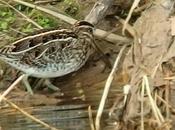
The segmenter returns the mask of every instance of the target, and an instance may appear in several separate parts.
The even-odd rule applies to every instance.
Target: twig
[[[19,31],[18,30],[11,27],[9,29],[11,30],[24,36],[28,35],[27,34],[23,32]]]
[[[55,12],[51,10],[35,5],[34,5],[30,3],[19,0],[12,0],[14,1],[21,4],[29,7],[34,8],[38,10],[42,11],[53,16],[62,20],[70,24],[74,24],[77,20],[74,19],[64,15],[57,12]],[[105,36],[105,41],[106,40],[110,42],[115,43],[119,41],[125,42],[129,42],[131,40],[125,37],[123,37],[119,35],[113,34],[111,34],[109,35],[106,37]],[[104,34],[108,32],[98,29],[96,29],[94,33],[95,36],[100,38],[104,38],[103,36],[106,35]]]
[[[22,75],[11,84],[9,88],[8,86],[8,89],[1,95],[0,96],[0,103],[4,97],[8,94],[9,94],[9,93],[13,88],[14,90],[14,88],[25,76],[25,74]]]
[[[27,117],[36,122],[49,129],[54,130],[62,130],[60,129],[55,128],[40,120],[29,114],[25,111],[23,110],[13,103],[5,98],[4,96],[3,99],[5,101],[11,106],[20,112]]]
[[[99,106],[98,111],[96,117],[95,124],[96,130],[99,130],[100,128],[100,122],[102,114],[104,107],[108,94],[110,87],[114,77],[116,71],[119,63],[120,59],[121,58],[125,48],[126,48],[126,44],[125,46],[123,46],[118,55],[116,59],[112,70],[108,77],[107,81],[106,82],[104,90]]]

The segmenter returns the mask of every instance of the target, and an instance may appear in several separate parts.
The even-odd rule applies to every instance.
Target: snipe
[[[0,49],[0,59],[17,69],[23,72],[28,76],[40,78],[50,78],[62,76],[78,70],[79,68],[83,66],[91,54],[94,50],[94,41],[93,32],[94,26],[86,21],[80,21],[76,23],[71,29],[58,29],[42,32],[34,35],[28,36],[16,41],[10,45],[4,47]],[[25,84],[30,91],[28,82],[25,82]]]

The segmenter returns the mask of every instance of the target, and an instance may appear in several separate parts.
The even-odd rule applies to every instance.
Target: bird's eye
[[[89,30],[90,33],[93,33],[93,29],[91,27]]]

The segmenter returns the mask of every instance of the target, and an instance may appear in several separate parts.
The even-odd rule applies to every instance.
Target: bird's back
[[[29,75],[36,77],[44,78],[57,77],[70,73],[77,70],[82,66],[84,65],[84,64],[88,58],[91,52],[92,47],[90,41],[91,43],[92,34],[88,34],[88,35],[85,33],[80,36],[75,33],[75,31],[67,29],[60,29],[56,30],[52,30],[25,37],[19,40],[18,40],[9,46],[6,46],[0,49],[0,59],[4,61],[17,69],[18,69]]]

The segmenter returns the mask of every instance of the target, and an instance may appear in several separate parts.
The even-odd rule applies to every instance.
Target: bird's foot
[[[58,95],[62,96],[65,94],[63,93],[62,93],[60,89],[56,86],[51,83],[49,79],[40,79],[36,85],[35,84],[34,89],[36,89],[40,87],[41,85],[42,87],[43,82],[46,87],[47,85],[47,88],[53,91],[55,91],[59,93]],[[31,86],[29,83],[27,74],[23,79],[24,80],[22,80],[29,94],[32,95],[34,94]]]
[[[54,85],[53,85],[49,79],[45,79],[45,82],[44,83],[47,87],[48,88],[54,91],[59,92],[59,95],[62,96],[65,94],[61,92],[61,89]]]
[[[32,89],[30,85],[28,80],[28,76],[27,75],[25,76],[24,77],[22,80],[29,94],[33,95],[34,94]]]

